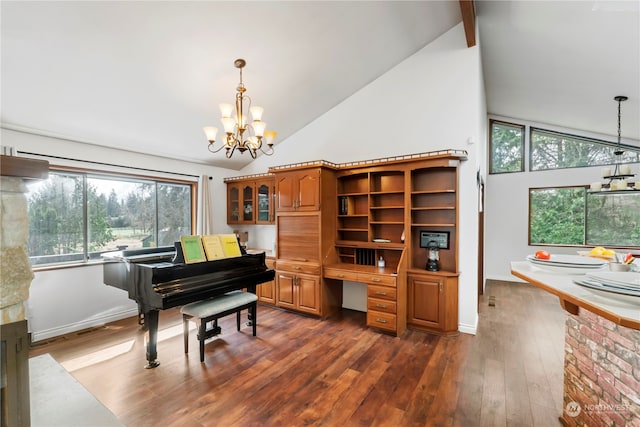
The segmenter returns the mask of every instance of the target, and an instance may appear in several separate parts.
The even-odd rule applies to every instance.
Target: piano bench
[[[193,320],[198,327],[198,331],[197,336],[199,341],[200,357],[200,361],[204,363],[204,344],[206,339],[218,335],[221,331],[218,325],[218,319],[234,313],[237,315],[237,330],[240,331],[241,315],[241,310],[248,309],[253,329],[253,336],[256,336],[256,324],[257,320],[256,311],[258,297],[253,293],[238,291],[234,291],[220,296],[184,305],[181,309],[183,317],[184,345],[185,353],[188,353],[188,341],[189,331],[188,324],[189,320]],[[211,328],[207,328],[207,324],[213,321],[214,323]]]

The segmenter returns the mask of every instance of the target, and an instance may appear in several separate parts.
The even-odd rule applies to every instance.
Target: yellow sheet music
[[[239,244],[237,238],[234,234],[223,234],[219,235],[223,250],[226,257],[236,257],[242,255]]]
[[[203,244],[207,259],[209,261],[225,258],[226,257],[223,248],[222,243],[219,235],[206,235],[202,237],[202,244]]]

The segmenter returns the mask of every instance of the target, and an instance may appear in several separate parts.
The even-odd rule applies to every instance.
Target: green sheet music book
[[[182,236],[180,237],[185,263],[189,264],[192,263],[204,262],[206,259],[201,240],[201,237],[196,235],[192,235],[190,236]]]

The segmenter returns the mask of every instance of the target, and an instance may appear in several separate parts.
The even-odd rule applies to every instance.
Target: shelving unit
[[[403,170],[385,170],[381,168],[373,168],[355,173],[347,172],[337,178],[337,195],[338,217],[336,233],[336,249],[341,262],[362,265],[375,266],[381,256],[389,268],[397,268],[404,245],[402,239],[405,226],[405,175]],[[380,242],[375,240],[385,240],[389,242]]]
[[[449,249],[440,249],[440,270],[447,272],[457,272],[457,238],[456,234],[457,224],[457,168],[452,167],[417,168],[411,172],[411,239],[413,246],[410,268],[423,270],[426,264],[428,254],[426,249],[420,247],[420,231],[438,231],[449,232]]]

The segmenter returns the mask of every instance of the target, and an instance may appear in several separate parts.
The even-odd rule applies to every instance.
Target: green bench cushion
[[[257,301],[258,297],[254,294],[249,292],[233,292],[217,297],[188,304],[181,308],[181,313],[193,317],[204,318],[216,315]]]

